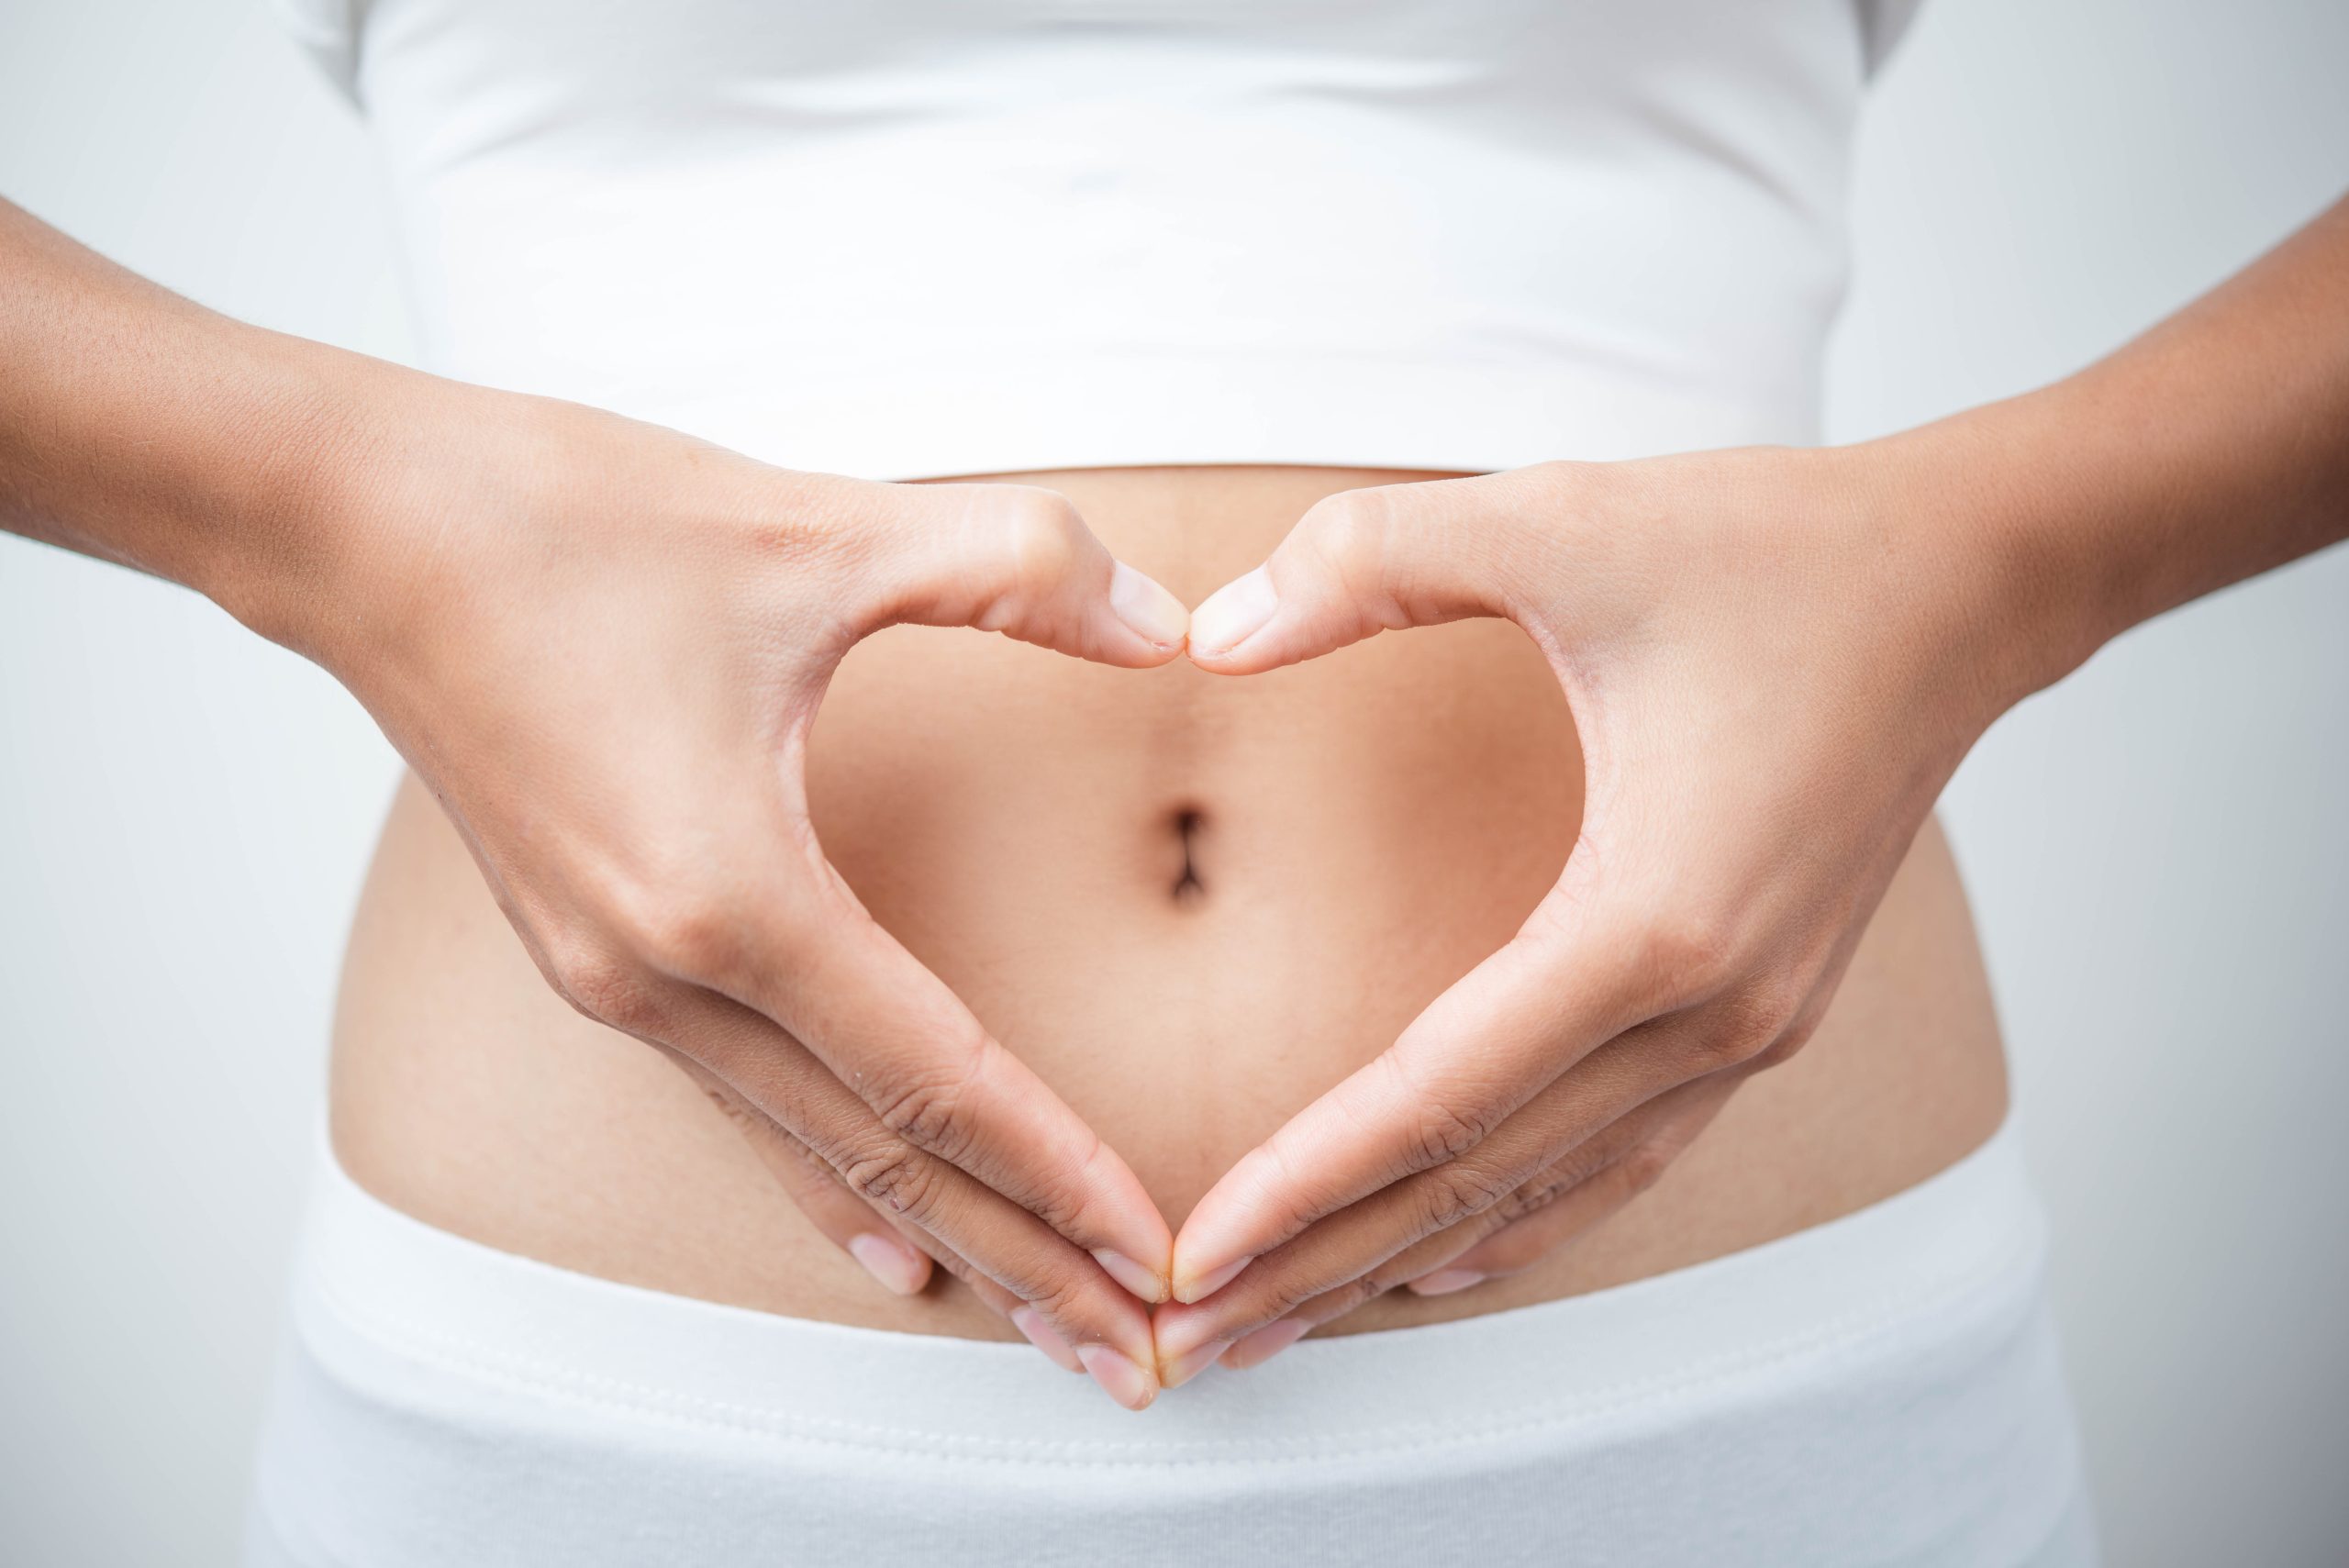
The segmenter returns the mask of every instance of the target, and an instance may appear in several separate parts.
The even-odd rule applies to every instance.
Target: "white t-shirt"
[[[569,397],[692,431],[773,462],[881,478],[1121,464],[1279,462],[1475,470],[1748,442],[1815,440],[1821,344],[1845,286],[1848,147],[1865,81],[1907,18],[1900,0],[878,0],[847,6],[728,0],[278,0],[366,110],[390,173],[427,365],[462,379]]]

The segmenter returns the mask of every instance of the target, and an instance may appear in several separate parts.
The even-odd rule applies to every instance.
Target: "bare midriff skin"
[[[1179,662],[1152,671],[1113,670],[973,631],[897,627],[863,642],[842,664],[818,722],[809,765],[812,812],[826,851],[874,916],[1130,1162],[1174,1226],[1237,1158],[1341,1078],[1377,1055],[1432,997],[1508,939],[1560,873],[1580,820],[1581,758],[1559,684],[1525,634],[1506,621],[1473,621],[1384,636],[1305,664],[1238,680]],[[661,1053],[577,1015],[547,987],[438,806],[411,776],[402,784],[353,929],[337,1026],[331,1093],[334,1148],[361,1185],[421,1220],[495,1247],[611,1280],[774,1313],[889,1329],[1009,1340],[1015,1330],[941,1271],[921,1296],[893,1297],[806,1220],[725,1114]],[[1527,1272],[1446,1296],[1392,1292],[1322,1331],[1389,1329],[1524,1305],[1625,1282],[1763,1242],[1886,1198],[1955,1162],[1993,1132],[2007,1106],[2002,1051],[1963,892],[1939,827],[1929,821],[1876,912],[1823,1025],[1791,1062],[1755,1075],[1650,1192]],[[1068,495],[1108,548],[1193,604],[1264,559],[1313,501],[1332,491],[1427,476],[1316,469],[1191,468],[1021,475]]]

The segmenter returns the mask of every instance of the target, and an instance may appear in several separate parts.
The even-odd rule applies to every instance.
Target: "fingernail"
[[[1234,1370],[1244,1370],[1259,1366],[1293,1344],[1306,1333],[1309,1326],[1303,1319],[1291,1318],[1275,1322],[1249,1333],[1231,1346],[1224,1364]]]
[[[846,1245],[851,1254],[885,1287],[900,1296],[917,1296],[924,1287],[927,1273],[921,1257],[906,1242],[875,1233],[861,1233],[850,1239]]]
[[[1484,1281],[1487,1277],[1482,1272],[1464,1268],[1446,1268],[1406,1283],[1406,1288],[1415,1294],[1423,1296],[1442,1296],[1466,1289]]]
[[[1092,1254],[1103,1269],[1127,1291],[1145,1302],[1155,1304],[1168,1300],[1169,1291],[1167,1283],[1159,1272],[1148,1268],[1112,1249],[1095,1249]]]
[[[1277,607],[1277,596],[1265,569],[1261,566],[1213,593],[1190,617],[1190,642],[1194,651],[1219,655],[1230,651],[1265,625]]]
[[[1190,619],[1182,603],[1160,584],[1119,562],[1114,565],[1110,592],[1111,608],[1128,627],[1163,651],[1178,649],[1183,645]]]
[[[1107,1345],[1095,1343],[1080,1347],[1076,1353],[1085,1369],[1109,1396],[1130,1410],[1141,1411],[1152,1402],[1156,1391],[1152,1378],[1134,1362]]]
[[[1071,1373],[1082,1373],[1085,1369],[1076,1353],[1034,1307],[1022,1307],[1010,1313],[1010,1320],[1029,1340],[1055,1362]]]
[[[1166,1366],[1162,1375],[1162,1385],[1170,1389],[1181,1386],[1218,1359],[1231,1345],[1230,1340],[1217,1340],[1195,1348],[1176,1358]]]
[[[1241,1258],[1202,1276],[1197,1276],[1186,1284],[1178,1284],[1174,1292],[1175,1299],[1186,1304],[1195,1303],[1212,1294],[1232,1280],[1253,1261],[1252,1255]]]

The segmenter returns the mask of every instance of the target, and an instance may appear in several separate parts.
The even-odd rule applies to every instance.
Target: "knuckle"
[[[970,1124],[970,1086],[981,1073],[992,1042],[983,1036],[948,1051],[939,1061],[902,1073],[874,1102],[883,1126],[911,1146],[957,1164],[968,1153],[973,1133]]]
[[[1732,974],[1733,942],[1727,923],[1705,914],[1683,913],[1653,915],[1636,924],[1631,938],[1628,960],[1642,991],[1664,1006],[1682,1005],[1715,994]]]
[[[1052,1184],[1032,1192],[1023,1192],[1022,1204],[1049,1228],[1065,1237],[1079,1234],[1089,1219],[1090,1208],[1086,1195],[1091,1189],[1090,1182],[1108,1147],[1094,1133],[1085,1152],[1060,1169],[1083,1179],[1070,1190]]]
[[[1710,1021],[1695,1038],[1692,1055],[1697,1068],[1701,1074],[1730,1070],[1747,1064],[1771,1042],[1753,1020],[1734,1016],[1726,1019]]]
[[[914,1147],[955,1162],[966,1139],[961,1093],[957,1084],[941,1078],[915,1082],[897,1091],[878,1108],[883,1125]]]
[[[1531,1218],[1555,1204],[1562,1196],[1583,1180],[1586,1173],[1569,1162],[1560,1162],[1512,1191],[1495,1208],[1497,1227],[1504,1227],[1518,1220]]]
[[[596,943],[573,940],[549,953],[549,978],[562,999],[584,1016],[626,1033],[655,1032],[662,1021],[662,1010],[658,988],[637,963],[620,958]]]
[[[1401,1282],[1404,1276],[1401,1271],[1390,1263],[1323,1294],[1313,1300],[1315,1320],[1323,1322],[1353,1311],[1374,1300]]]
[[[729,866],[713,847],[685,835],[666,833],[637,842],[625,867],[607,867],[600,876],[591,915],[610,943],[652,970],[680,978],[707,982],[726,975],[748,954],[751,908],[734,889],[744,874],[739,861]]]
[[[1442,1168],[1424,1179],[1419,1191],[1419,1211],[1417,1217],[1425,1234],[1448,1229],[1485,1212],[1505,1200],[1518,1184],[1516,1176],[1462,1160]]]
[[[1004,487],[1008,493],[1003,502],[1006,564],[1014,586],[1024,591],[1042,591],[1060,582],[1076,566],[1084,552],[1084,528],[1073,504],[1058,493],[1035,486]]]
[[[979,630],[1008,631],[1041,610],[1085,561],[1091,538],[1071,501],[1057,493],[1038,486],[979,483],[957,487],[970,539],[959,574],[968,602],[961,612]]]
[[[651,966],[671,975],[708,982],[721,982],[739,974],[744,967],[750,946],[745,935],[747,922],[728,907],[714,900],[662,899],[637,899],[628,925],[632,948]]]
[[[1805,1011],[1779,1031],[1770,1042],[1753,1056],[1751,1063],[1758,1069],[1765,1069],[1784,1064],[1800,1051],[1819,1027],[1820,1016],[1817,1012]]]
[[[1326,1275],[1293,1273],[1269,1279],[1241,1304],[1237,1304],[1223,1326],[1234,1337],[1242,1336],[1255,1329],[1287,1317],[1304,1306],[1342,1298],[1344,1293],[1362,1284],[1360,1280],[1329,1285]]]
[[[1811,989],[1803,975],[1792,970],[1776,967],[1753,979],[1744,989],[1743,1008],[1757,1029],[1766,1033],[1773,1040],[1793,1027],[1804,1009]]]
[[[1710,1017],[1697,1044],[1699,1064],[1714,1071],[1758,1062],[1787,1040],[1800,1010],[1800,1000],[1788,982],[1782,978],[1762,982],[1728,1001]]]
[[[1090,1317],[1085,1310],[1089,1290],[1086,1280],[1073,1271],[1055,1269],[1033,1280],[1022,1282],[1017,1293],[1025,1303],[1037,1308],[1050,1322],[1071,1337],[1073,1342],[1098,1337],[1086,1328]]]
[[[1471,1152],[1484,1141],[1491,1130],[1489,1119],[1478,1111],[1432,1098],[1423,1098],[1417,1107],[1417,1119],[1411,1133],[1412,1169],[1422,1171],[1450,1164]]]
[[[926,1229],[935,1216],[942,1197],[942,1173],[934,1160],[902,1142],[893,1140],[850,1155],[838,1167],[842,1184],[867,1199]]]
[[[1378,578],[1385,551],[1386,507],[1376,499],[1375,490],[1344,491],[1324,498],[1309,509],[1303,536],[1326,573],[1352,595],[1357,595]]]

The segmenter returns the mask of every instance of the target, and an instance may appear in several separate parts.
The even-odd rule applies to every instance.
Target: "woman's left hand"
[[[1192,618],[1192,657],[1208,670],[1239,676],[1311,658],[1382,631],[1486,615],[1513,619],[1537,641],[1564,685],[1586,755],[1586,799],[1579,837],[1560,881],[1508,943],[1436,999],[1386,1052],[1308,1106],[1225,1174],[1186,1219],[1173,1253],[1176,1301],[1159,1310],[1155,1337],[1170,1386],[1215,1360],[1251,1366],[1308,1329],[1399,1284],[1435,1293],[1521,1267],[1648,1186],[1747,1075],[1789,1058],[1815,1029],[1879,899],[1954,768],[1989,722],[2038,679],[2009,622],[2033,585],[1965,527],[1958,492],[1922,484],[1911,441],[1835,450],[1751,449],[1613,464],[1551,464],[1486,476],[1342,492],[1308,511],[1264,567],[1218,591]]]

